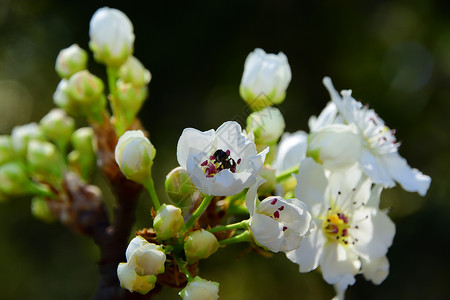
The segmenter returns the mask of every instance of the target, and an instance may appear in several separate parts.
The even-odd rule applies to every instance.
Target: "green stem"
[[[125,130],[125,126],[123,120],[123,116],[121,112],[121,110],[117,101],[116,92],[116,83],[118,75],[118,70],[114,68],[108,67],[106,68],[107,72],[109,91],[110,95],[111,107],[113,115],[115,118],[115,126],[116,132],[119,136],[123,134]]]
[[[216,232],[229,230],[236,229],[248,229],[248,224],[249,220],[244,220],[242,221],[237,223],[220,226],[217,226],[208,230],[208,231],[212,233]]]
[[[236,236],[226,239],[220,241],[219,244],[222,245],[228,245],[243,242],[250,242],[252,239],[249,231],[246,231]]]
[[[153,180],[151,176],[148,179],[147,183],[144,185],[145,187],[148,191],[151,197],[155,210],[158,210],[160,207],[160,203],[155,189]]]
[[[186,230],[193,226],[195,222],[195,220],[201,216],[208,206],[214,196],[208,196],[203,199],[201,204],[200,205],[194,212],[191,216],[186,223],[185,227],[185,231]]]
[[[178,265],[179,270],[183,272],[186,276],[189,283],[192,279],[194,279],[188,270],[186,266],[186,262],[182,261],[178,256],[175,256],[176,261]]]
[[[290,177],[293,173],[297,174],[299,169],[299,166],[294,166],[296,167],[291,168],[276,176],[276,181],[279,182],[284,180]]]

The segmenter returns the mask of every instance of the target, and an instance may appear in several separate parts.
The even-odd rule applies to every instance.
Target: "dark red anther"
[[[237,164],[240,164],[241,160],[241,159],[240,157],[237,161]]]
[[[347,229],[343,229],[342,232],[342,236],[344,237],[348,235]]]
[[[202,166],[206,166],[208,163],[208,161],[206,160],[200,165]]]
[[[283,230],[283,232],[288,229],[287,228],[285,225],[282,230]]]
[[[229,157],[231,153],[230,150],[226,150],[227,157],[228,155]]]
[[[280,211],[284,210],[284,206],[282,206],[277,209]]]
[[[280,216],[278,211],[275,211],[273,215],[275,218],[279,218],[279,216]]]
[[[274,198],[271,202],[271,203],[269,204],[274,205],[277,203],[277,198]]]

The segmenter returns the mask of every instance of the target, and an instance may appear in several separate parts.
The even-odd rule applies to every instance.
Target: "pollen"
[[[329,210],[327,215],[324,219],[324,222],[322,223],[322,227],[326,235],[330,241],[334,241],[338,243],[342,243],[344,245],[348,245],[349,234],[348,230],[350,226],[348,218],[344,213],[337,211],[333,209]]]

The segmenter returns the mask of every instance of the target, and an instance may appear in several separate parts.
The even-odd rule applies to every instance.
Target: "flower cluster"
[[[138,193],[145,188],[149,193],[154,206],[147,216],[153,220],[151,228],[141,229],[129,243],[125,253],[126,261],[117,264],[117,276],[123,289],[142,294],[157,292],[156,285],[167,285],[178,289],[180,297],[186,300],[196,299],[213,300],[218,298],[219,284],[199,277],[198,261],[206,259],[227,245],[243,242],[258,252],[281,252],[303,272],[319,269],[325,281],[334,286],[339,298],[343,298],[347,288],[355,283],[355,275],[360,274],[375,284],[382,283],[390,271],[387,253],[395,234],[395,227],[386,210],[380,207],[381,191],[399,184],[406,190],[425,196],[432,179],[410,166],[400,155],[395,134],[374,111],[353,98],[350,89],[337,93],[328,76],[322,80],[332,99],[319,115],[309,119],[309,131],[284,132],[286,124],[280,107],[291,79],[291,70],[285,53],[269,54],[257,48],[246,59],[239,93],[252,111],[247,118],[244,130],[237,121],[226,121],[215,130],[202,131],[192,128],[184,128],[178,141],[176,153],[178,164],[166,177],[166,203],[161,203],[150,172],[157,152],[136,116],[147,96],[151,74],[132,53],[135,38],[132,23],[122,11],[102,7],[92,17],[90,24],[90,48],[98,62],[106,65],[108,80],[107,84],[87,70],[87,52],[75,44],[59,53],[55,68],[61,79],[54,94],[54,101],[58,108],[51,111],[39,122],[16,127],[9,136],[0,136],[0,200],[16,196],[33,195],[32,213],[45,221],[59,220],[79,232],[93,237],[114,264],[124,260],[123,254],[132,224]],[[113,211],[115,223],[110,223],[100,189],[91,184],[96,161],[117,196],[117,206]],[[89,127],[75,129],[74,116],[86,116]],[[110,247],[113,243],[120,253],[115,253]],[[105,95],[105,84],[110,94]]]

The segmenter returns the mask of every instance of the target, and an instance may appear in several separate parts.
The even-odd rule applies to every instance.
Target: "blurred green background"
[[[383,206],[391,208],[391,216],[397,226],[397,234],[388,255],[391,264],[389,277],[378,287],[357,276],[357,284],[348,290],[346,299],[450,299],[450,174],[450,2],[421,0],[403,1],[191,1],[184,3],[157,1],[136,2],[122,1],[0,0],[0,134],[8,134],[15,125],[38,121],[53,106],[52,95],[59,81],[53,67],[58,51],[75,43],[88,50],[89,19],[98,7],[107,6],[118,8],[127,14],[134,24],[136,37],[135,54],[152,73],[150,97],[140,115],[158,151],[153,169],[156,184],[164,200],[163,182],[166,174],[176,166],[176,146],[179,135],[186,126],[205,130],[216,127],[228,120],[246,120],[246,106],[239,96],[238,89],[246,56],[257,46],[271,53],[282,51],[288,56],[293,76],[285,102],[281,106],[287,125],[286,131],[306,130],[309,116],[320,112],[330,97],[321,82],[324,75],[331,76],[338,90],[351,88],[355,97],[376,110],[389,127],[397,129],[397,137],[402,143],[400,152],[410,164],[432,177],[431,188],[425,198],[406,192],[398,187],[382,193]],[[90,240],[71,232],[59,224],[45,224],[33,218],[30,212],[30,199],[13,199],[0,204],[0,299],[88,299],[96,289],[98,251]],[[280,254],[268,259],[253,253],[243,254],[246,246],[236,245],[221,250],[201,265],[201,276],[220,282],[220,299],[330,299],[334,294],[333,288],[324,283],[319,273],[300,274],[297,267]],[[150,200],[142,194],[137,227],[150,227]],[[91,53],[89,67],[92,72],[105,79],[105,69],[93,61]],[[164,290],[160,299],[178,299],[176,291]]]

